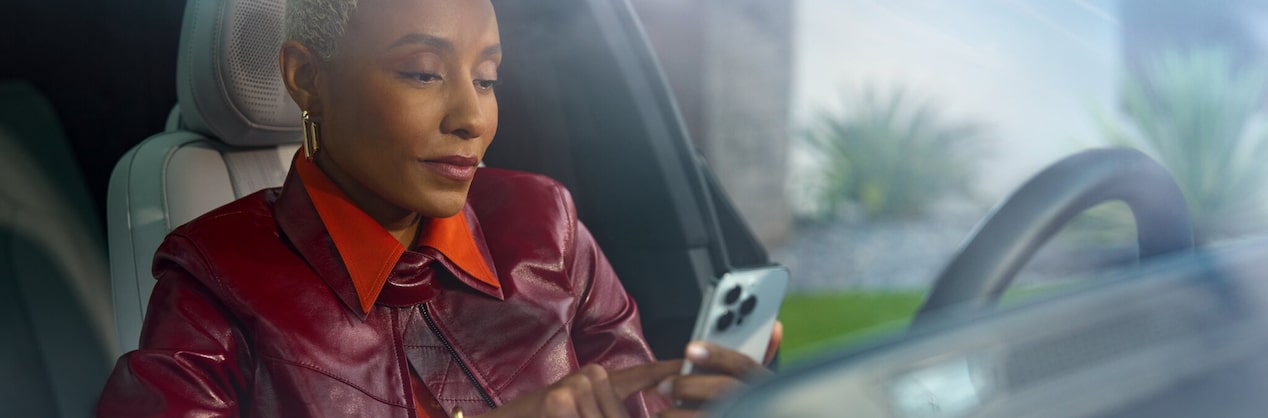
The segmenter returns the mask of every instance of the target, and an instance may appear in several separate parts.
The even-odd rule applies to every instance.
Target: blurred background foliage
[[[1268,208],[1264,184],[1268,176],[1268,116],[1262,106],[1268,90],[1268,70],[1261,62],[1237,62],[1230,53],[1220,49],[1187,49],[1161,53],[1121,83],[1121,112],[1118,118],[1100,117],[1106,137],[1111,144],[1139,149],[1156,159],[1171,172],[1188,200],[1199,242],[1209,242],[1230,238],[1268,226]],[[1123,208],[1104,207],[1096,210],[1079,225],[1093,235],[1134,233],[1130,213]]]
[[[922,215],[939,199],[953,193],[968,193],[976,172],[975,163],[981,155],[984,130],[977,124],[950,120],[943,109],[927,100],[915,97],[905,88],[869,89],[854,97],[847,94],[845,110],[835,113],[821,112],[801,137],[822,159],[824,181],[818,194],[822,218],[833,218],[845,212],[857,212],[869,219],[913,218]]]

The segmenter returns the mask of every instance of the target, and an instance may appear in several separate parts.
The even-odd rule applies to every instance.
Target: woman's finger
[[[687,358],[694,366],[741,378],[755,377],[762,378],[772,375],[770,371],[766,369],[751,358],[737,351],[706,342],[696,341],[688,344],[686,352]]]
[[[734,390],[743,386],[742,382],[733,376],[725,375],[690,375],[674,379],[671,384],[670,395],[675,400],[695,402],[708,402],[713,401]]]
[[[769,366],[774,359],[782,342],[783,332],[782,322],[776,320],[774,325],[769,343],[762,364]]]
[[[599,365],[587,365],[563,378],[549,387],[518,398],[503,406],[490,411],[488,417],[579,418],[601,417],[606,418],[628,418],[628,412],[625,408],[624,399],[634,392],[638,392],[651,387],[670,376],[676,375],[683,365],[681,360],[645,364],[611,372]]]
[[[564,387],[570,392],[575,403],[575,407],[580,416],[584,418],[602,418],[603,414],[596,399],[593,382],[587,374],[586,369],[582,369],[582,371],[568,377],[562,382]],[[586,366],[589,367],[599,367],[597,366]]]
[[[542,416],[549,418],[580,418],[575,397],[572,392],[562,387],[548,390],[544,395],[541,408]],[[495,409],[494,412],[502,412]]]
[[[609,372],[609,379],[618,398],[624,400],[633,394],[653,387],[666,378],[679,374],[682,367],[682,360],[674,360],[670,361],[660,361]]]
[[[599,412],[601,412],[603,417],[612,418],[623,418],[628,417],[628,413],[625,408],[623,402],[623,398],[619,397],[612,385],[609,373],[602,367],[595,365],[590,365],[582,368],[581,371],[591,382],[592,393],[597,405]]]

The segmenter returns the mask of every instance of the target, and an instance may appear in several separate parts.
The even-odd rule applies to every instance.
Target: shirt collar
[[[332,287],[345,303],[366,315],[370,311],[389,276],[407,249],[386,230],[352,202],[316,165],[297,154],[277,205],[279,224],[287,234],[299,237],[296,247],[305,258]],[[479,226],[470,208],[466,207],[453,217],[423,219],[416,247],[430,247],[440,254],[438,261],[465,284],[491,296],[502,299],[501,289]],[[314,247],[318,240],[328,242],[324,249]],[[341,263],[331,262],[329,254],[333,251]],[[329,240],[319,239],[323,231]]]

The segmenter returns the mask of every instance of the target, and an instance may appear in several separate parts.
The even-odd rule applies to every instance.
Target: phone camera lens
[[[724,298],[725,304],[730,305],[736,303],[740,298],[742,294],[742,290],[739,286],[735,286],[727,291]]]
[[[748,315],[754,310],[757,305],[757,299],[755,295],[751,295],[743,301],[740,307],[740,311],[741,315]]]
[[[735,320],[735,316],[733,312],[727,311],[725,314],[718,318],[716,326],[718,332],[723,332],[731,327]]]

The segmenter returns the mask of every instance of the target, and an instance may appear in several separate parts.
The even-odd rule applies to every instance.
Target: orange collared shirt
[[[317,165],[297,154],[294,165],[311,200],[349,273],[364,314],[371,310],[388,277],[405,251],[405,246],[350,200],[346,194],[333,183]],[[461,270],[484,283],[497,288],[500,284],[489,263],[482,255],[463,211],[451,217],[426,219],[415,245],[435,248]],[[446,416],[432,394],[425,387],[415,371],[411,368],[411,382],[417,410],[420,417]]]

